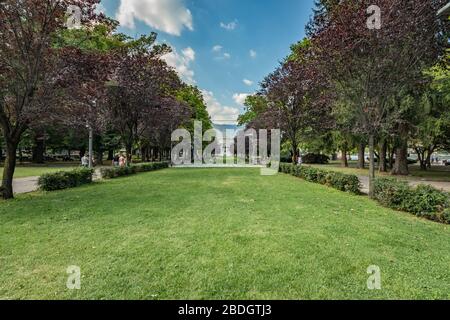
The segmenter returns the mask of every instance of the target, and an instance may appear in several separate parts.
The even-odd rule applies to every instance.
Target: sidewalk
[[[13,182],[13,186],[14,194],[21,194],[33,192],[38,190],[38,181],[39,177],[25,177],[27,178],[22,178],[14,179]],[[95,170],[93,177],[93,181],[99,180],[101,179],[100,168],[99,168]]]
[[[432,181],[422,180],[416,179],[418,180],[408,180],[408,183],[412,186],[417,186],[421,184],[429,185],[443,191],[450,192],[450,182],[442,182]],[[358,176],[362,186],[361,191],[366,194],[370,193],[369,192],[369,178],[366,176]]]
[[[14,194],[20,194],[32,192],[37,190],[38,188],[38,181],[39,177],[29,177],[25,178],[13,179],[13,186]]]

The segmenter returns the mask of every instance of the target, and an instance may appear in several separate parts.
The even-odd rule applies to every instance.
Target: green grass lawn
[[[450,182],[450,166],[445,167],[443,166],[433,166],[432,169],[426,171],[422,171],[418,165],[410,165],[410,175],[406,177],[397,176],[399,179],[420,180],[434,181],[445,182]],[[310,165],[318,168],[326,169],[351,174],[355,174],[365,176],[369,176],[369,171],[366,163],[366,169],[362,170],[357,168],[356,162],[350,162],[348,168],[342,167],[340,162],[333,161],[326,165]],[[391,176],[389,172],[387,173],[379,173],[377,170],[377,175],[387,176]]]
[[[54,172],[73,169],[78,166],[73,163],[64,164],[60,163],[55,164],[43,165],[18,165],[15,171],[14,178],[20,178],[40,176],[46,173],[52,173]],[[3,176],[3,168],[4,167],[0,166],[0,176]]]
[[[48,194],[38,193],[19,196],[16,200],[0,203],[0,299],[311,299],[398,299],[450,299],[450,227],[417,218],[411,215],[383,208],[366,198],[347,194],[285,175],[262,177],[256,169],[169,169]],[[66,289],[66,268],[71,265],[79,266],[82,273],[81,291]],[[371,264],[381,267],[382,291],[367,290],[367,269]]]

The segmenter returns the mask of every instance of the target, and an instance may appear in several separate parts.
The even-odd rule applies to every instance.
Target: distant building
[[[239,129],[237,125],[231,124],[213,124],[214,129],[217,131],[221,132],[223,136],[223,143],[222,143],[220,152],[215,155],[219,156],[224,156],[229,157],[233,156],[233,152],[234,138],[236,135]],[[227,131],[230,133],[228,138],[226,134],[228,132]]]

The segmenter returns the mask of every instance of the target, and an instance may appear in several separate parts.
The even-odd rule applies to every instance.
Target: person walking
[[[119,167],[119,164],[120,158],[119,154],[116,154],[113,159],[112,165],[114,166],[112,167]]]
[[[89,159],[86,154],[81,158],[81,163],[82,167],[86,167],[85,168],[89,167]]]
[[[125,167],[126,165],[126,159],[122,154],[119,159],[119,166],[121,167]]]

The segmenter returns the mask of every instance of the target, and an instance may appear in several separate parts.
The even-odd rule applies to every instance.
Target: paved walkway
[[[19,194],[32,192],[37,190],[38,188],[38,178],[40,177],[29,177],[25,178],[21,178],[15,179],[13,181],[13,189],[15,194]]]
[[[450,192],[450,182],[439,182],[435,181],[419,180],[408,180],[409,184],[412,186],[416,186],[422,184],[430,185],[438,189],[445,191]],[[368,194],[369,190],[369,177],[367,176],[359,176],[359,178],[361,182],[362,187],[361,191],[364,193]]]
[[[38,190],[38,181],[39,177],[25,177],[27,178],[22,178],[14,179],[13,182],[13,186],[14,194],[21,194],[33,192]],[[96,169],[96,170],[93,177],[94,180],[98,180],[101,178],[100,169]]]

